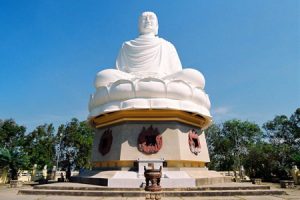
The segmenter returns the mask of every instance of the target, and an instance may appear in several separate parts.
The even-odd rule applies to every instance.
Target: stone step
[[[163,191],[206,191],[213,190],[211,191],[218,190],[269,190],[271,186],[263,185],[254,185],[252,186],[204,186],[200,187],[184,188],[163,188]],[[34,186],[34,189],[55,190],[89,190],[108,191],[144,191],[144,189],[142,188],[111,188],[103,186],[59,186],[48,184],[50,185],[38,185]]]
[[[114,197],[143,197],[150,192],[140,191],[115,191],[83,190],[56,190],[34,189],[21,189],[18,194],[29,195],[53,195],[76,196],[91,196]],[[162,197],[172,197],[195,196],[236,196],[234,195],[241,196],[272,195],[282,195],[287,194],[283,191],[279,190],[216,190],[214,191],[163,191],[160,193]]]
[[[18,194],[29,195],[54,195],[73,196],[92,196],[111,197],[137,197],[144,196],[146,193],[143,191],[109,191],[89,190],[52,190],[38,189],[40,190],[32,189],[23,189],[19,190]]]
[[[164,192],[162,196],[171,197],[175,197],[186,196],[184,197],[193,196],[251,196],[270,195],[282,195],[286,194],[286,192],[279,190],[219,190],[217,191],[180,191]]]

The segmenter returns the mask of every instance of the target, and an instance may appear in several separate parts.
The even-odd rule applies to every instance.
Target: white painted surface
[[[196,179],[208,180],[213,179],[223,183],[224,177],[221,173],[214,171],[210,171],[205,168],[183,168],[176,171],[168,171],[168,168],[166,168],[161,179],[161,184],[162,188],[169,188],[196,187]],[[132,171],[86,171],[79,176],[90,178],[103,178],[108,180],[108,187],[123,188],[139,188],[145,185],[145,180],[144,176],[139,176],[137,171]],[[209,180],[206,184],[210,184]]]
[[[153,169],[160,169],[161,166],[163,171],[163,165],[164,159],[139,159],[137,160],[138,166],[138,177],[143,177],[144,175],[144,168],[145,166],[147,170],[148,169],[151,168],[148,166],[153,165]]]
[[[168,109],[181,110],[199,114],[203,116],[211,121],[210,108],[210,102],[208,96],[204,91],[205,83],[205,79],[201,72],[190,68],[183,69],[178,55],[174,46],[169,42],[157,36],[158,30],[158,21],[156,15],[150,12],[144,12],[139,19],[139,24],[140,36],[136,39],[124,42],[116,61],[116,69],[105,69],[97,74],[95,81],[96,92],[91,96],[89,104],[90,117],[94,117],[104,113],[122,110],[147,109]]]
[[[194,128],[200,134],[200,130],[194,127],[177,122],[169,123],[171,122],[157,122],[137,123],[133,122],[131,123],[126,123],[110,126],[112,133],[113,139],[111,149],[107,154],[103,156],[98,150],[98,145],[99,145],[101,136],[105,132],[106,128],[100,128],[96,130],[94,137],[94,142],[92,152],[92,161],[95,162],[107,161],[116,160],[127,160],[136,161],[137,159],[152,160],[157,160],[161,159],[168,160],[182,160],[197,161],[208,162],[210,161],[204,134],[203,132],[199,137],[201,148],[200,153],[196,155],[190,151],[188,140],[188,134],[190,130]],[[161,149],[156,153],[147,155],[143,153],[138,150],[137,143],[139,135],[144,128],[142,127],[149,128],[151,125],[158,130],[161,134],[163,143]]]
[[[138,176],[138,173],[136,172],[121,171],[117,171],[115,175],[111,178],[108,179],[108,187],[127,188],[138,188],[144,186],[145,186],[145,180],[144,176]],[[164,175],[161,179],[161,184],[162,188],[168,188],[189,187],[195,187],[196,185],[195,178],[190,177],[186,172],[180,171],[175,171],[171,172],[167,172],[166,171],[167,175]]]

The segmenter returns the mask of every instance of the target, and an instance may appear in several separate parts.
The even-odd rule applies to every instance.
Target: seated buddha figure
[[[157,16],[152,12],[143,12],[139,18],[139,31],[140,35],[136,39],[124,42],[121,48],[116,61],[116,69],[107,69],[99,72],[96,77],[95,83],[95,87],[98,88],[109,85],[121,79],[125,79],[133,81],[136,80],[149,77],[158,78],[165,81],[177,80],[181,80],[195,87],[203,89],[205,85],[205,81],[203,75],[197,70],[189,68],[183,69],[179,57],[175,48],[171,43],[157,36],[159,26]]]

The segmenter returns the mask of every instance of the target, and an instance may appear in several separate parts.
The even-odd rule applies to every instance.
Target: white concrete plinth
[[[136,172],[124,171],[117,171],[115,175],[110,179],[108,179],[108,187],[125,188],[139,188],[143,186],[143,182],[145,182],[145,178],[143,177],[138,177],[138,175]]]
[[[133,162],[138,160],[159,160],[163,158],[166,162],[170,161],[193,161],[206,163],[210,161],[205,137],[205,133],[198,128],[179,122],[160,122],[149,121],[145,122],[130,122],[113,125],[109,127],[112,132],[112,143],[110,149],[107,154],[104,155],[99,152],[99,146],[102,136],[108,128],[108,127],[98,128],[95,132],[92,153],[92,162],[95,164],[103,162],[116,161],[131,161]],[[143,128],[147,129],[152,126],[155,130],[157,128],[162,138],[162,147],[157,153],[149,154],[142,153],[138,149],[138,138]],[[200,142],[201,150],[197,155],[191,152],[189,145],[189,131],[195,129],[199,134],[198,138]]]
[[[148,169],[149,168],[158,169],[163,168],[163,164],[164,160],[163,158],[161,159],[139,159],[137,160],[138,166],[138,177],[144,177],[144,168]]]
[[[145,186],[145,180],[144,175],[141,175],[135,172],[122,171],[118,171],[112,178],[108,179],[108,187],[117,188],[140,188]],[[173,171],[169,172],[164,172],[161,179],[161,186],[164,188],[170,188],[189,187],[194,187],[196,186],[196,182],[195,178],[191,178],[186,172],[180,171]]]
[[[162,173],[161,184],[162,188],[184,188],[197,187],[202,185],[206,185],[218,183],[231,182],[231,178],[224,176],[219,172],[207,170],[207,168],[203,168],[195,169],[190,168],[173,170],[173,169],[164,168],[164,170]],[[136,171],[85,171],[85,172],[76,177],[73,177],[75,181],[73,182],[78,182],[92,184],[101,185],[106,186],[112,188],[141,188],[145,187],[145,178],[143,174],[141,175]]]
[[[190,177],[186,172],[182,171],[165,171],[163,174],[163,178],[161,179],[161,183],[162,187],[167,188],[171,188],[188,187],[194,187],[196,186],[196,182],[195,178]]]

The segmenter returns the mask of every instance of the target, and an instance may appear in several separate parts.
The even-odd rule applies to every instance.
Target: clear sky
[[[71,0],[46,0],[10,1],[0,0],[0,119],[14,118],[17,123],[24,125],[30,130],[44,123],[53,123],[57,125],[68,122],[73,117],[83,120],[87,118],[89,95],[94,92],[93,83],[95,75],[100,70],[113,67],[122,42],[135,38],[138,34],[137,28],[138,16],[144,11],[153,11],[157,14],[160,26],[159,36],[174,44],[182,61],[183,66],[196,68],[202,72],[206,79],[206,91],[210,97],[214,121],[219,122],[234,118],[251,121],[260,124],[273,119],[275,115],[284,114],[290,116],[300,105],[300,1],[294,0],[226,0],[211,1],[191,0],[187,1],[179,0],[148,1],[138,0],[125,1]]]

